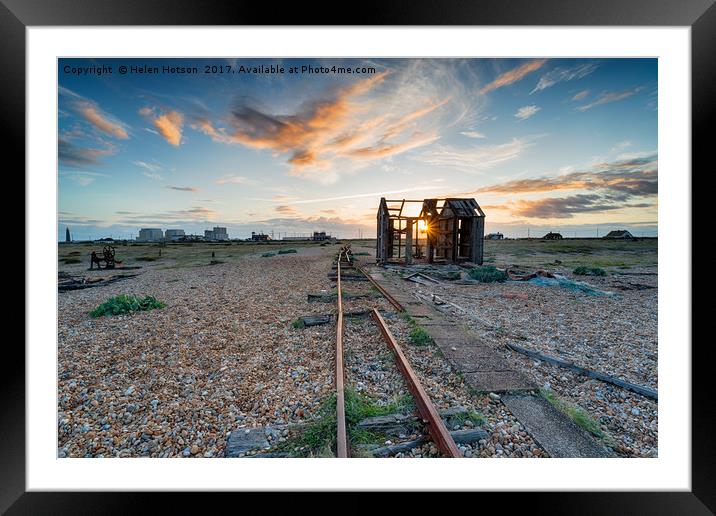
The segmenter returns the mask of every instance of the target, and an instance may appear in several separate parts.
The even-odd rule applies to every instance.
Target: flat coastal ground
[[[90,253],[101,245],[67,244],[59,245],[59,273],[95,278],[123,273],[136,275],[103,286],[58,293],[58,457],[223,457],[228,434],[237,430],[268,425],[297,425],[312,422],[333,390],[334,325],[297,328],[295,322],[300,316],[335,314],[335,303],[310,303],[306,295],[334,293],[335,283],[328,277],[338,244],[277,243],[262,245],[235,242],[222,244],[116,246],[116,256],[127,270],[88,271]],[[657,455],[657,402],[510,351],[503,345],[509,342],[657,389],[657,241],[609,242],[599,240],[521,241],[486,242],[486,264],[548,269],[585,282],[610,295],[594,296],[565,288],[513,282],[471,285],[450,284],[409,286],[450,299],[473,330],[564,403],[584,411],[593,419],[601,436],[620,456],[645,457]],[[547,455],[494,395],[472,392],[434,347],[413,345],[410,324],[397,316],[386,319],[438,409],[462,406],[479,417],[456,429],[479,424],[489,437],[462,449],[467,457],[537,457]],[[402,378],[395,373],[377,332],[366,320],[346,324],[346,363],[349,385],[381,405],[398,404],[407,394]],[[88,313],[107,299],[120,294],[152,295],[167,305],[161,309],[93,319]],[[379,295],[358,296],[370,287],[350,284],[357,297],[346,301],[345,312],[373,307],[389,312],[392,307]],[[575,277],[571,271],[582,264],[606,269],[606,277]],[[353,249],[366,264],[373,261],[373,241],[353,242]],[[412,451],[405,456],[435,456],[429,444]],[[291,440],[294,431],[288,429],[277,441]],[[292,248],[297,253],[277,254],[278,250]]]

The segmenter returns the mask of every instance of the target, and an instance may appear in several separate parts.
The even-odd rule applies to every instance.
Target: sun
[[[422,219],[418,221],[418,228],[421,233],[427,233],[429,228],[428,223]]]

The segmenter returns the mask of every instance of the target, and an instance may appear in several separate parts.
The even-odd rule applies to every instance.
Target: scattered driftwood
[[[382,447],[368,451],[375,457],[386,457],[400,453],[405,453],[409,452],[414,448],[419,447],[429,441],[429,436],[422,436],[417,439],[410,441],[393,445]],[[481,429],[469,429],[449,432],[456,444],[471,444],[483,439],[489,438],[487,432]]]
[[[75,290],[102,286],[136,276],[136,274],[124,274],[114,275],[103,278],[96,277],[92,278],[64,275],[60,274],[58,281],[58,291],[62,292],[65,291]]]
[[[642,290],[655,289],[658,287],[654,285],[650,285],[628,282],[622,282],[611,285],[616,289],[625,291],[628,290]]]
[[[643,276],[658,276],[658,272],[628,272],[618,271],[611,274],[616,275],[624,275]]]
[[[313,294],[309,293],[307,296],[307,300],[309,303],[314,302],[331,303],[335,303],[337,298],[337,294],[333,293]],[[343,293],[343,299],[364,299],[379,296],[379,293],[371,294],[351,294]]]
[[[412,414],[392,414],[388,415],[371,417],[361,420],[357,425],[360,429],[380,434],[395,436],[410,434],[420,423],[420,419],[416,416]],[[460,424],[468,417],[468,410],[463,407],[455,407],[439,411],[440,416],[448,427],[453,427],[456,423]]]
[[[516,345],[508,343],[506,347],[514,351],[536,359],[541,360],[595,379],[623,388],[658,401],[658,392],[652,389],[634,384],[611,376],[584,368],[575,364],[542,354],[538,352],[529,350]]]
[[[338,294],[315,294],[307,293],[307,299],[308,303],[313,302],[334,303],[336,300]]]
[[[425,284],[425,280],[431,283],[440,284],[441,282],[421,272],[415,272],[403,277],[404,280]]]
[[[303,316],[299,318],[303,323],[304,327],[308,327],[329,324],[333,322],[335,316],[330,314],[321,314],[315,315]],[[345,319],[369,317],[372,311],[368,310],[361,310],[357,311],[343,313]],[[386,315],[385,311],[380,314],[392,318],[392,312]]]
[[[369,280],[362,275],[355,275],[341,274],[341,281],[367,281]],[[334,281],[338,280],[337,279],[337,274],[328,273],[328,278]]]
[[[532,273],[521,274],[517,271],[513,269],[506,269],[506,272],[510,280],[517,281],[528,281],[537,277],[540,276],[540,277],[555,278],[555,275],[552,273],[543,269],[539,269]]]

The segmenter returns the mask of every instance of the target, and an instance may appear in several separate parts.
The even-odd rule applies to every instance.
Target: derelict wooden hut
[[[451,263],[470,262],[480,265],[483,263],[484,214],[475,199],[459,198],[412,200],[388,200],[381,198],[377,216],[377,249],[376,258],[379,263],[395,262],[409,264],[413,263],[413,259],[420,259],[431,263],[447,262]]]

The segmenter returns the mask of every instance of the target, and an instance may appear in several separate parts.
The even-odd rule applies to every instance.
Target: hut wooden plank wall
[[[412,200],[388,200],[381,198],[377,216],[377,241],[376,258],[379,263],[395,262],[409,264],[415,259],[426,259],[427,263],[444,262],[456,263],[463,262],[471,262],[479,265],[483,263],[484,222],[485,216],[475,199],[459,198]],[[406,205],[421,203],[419,214],[409,216],[404,213]],[[420,244],[422,231],[426,251]]]

